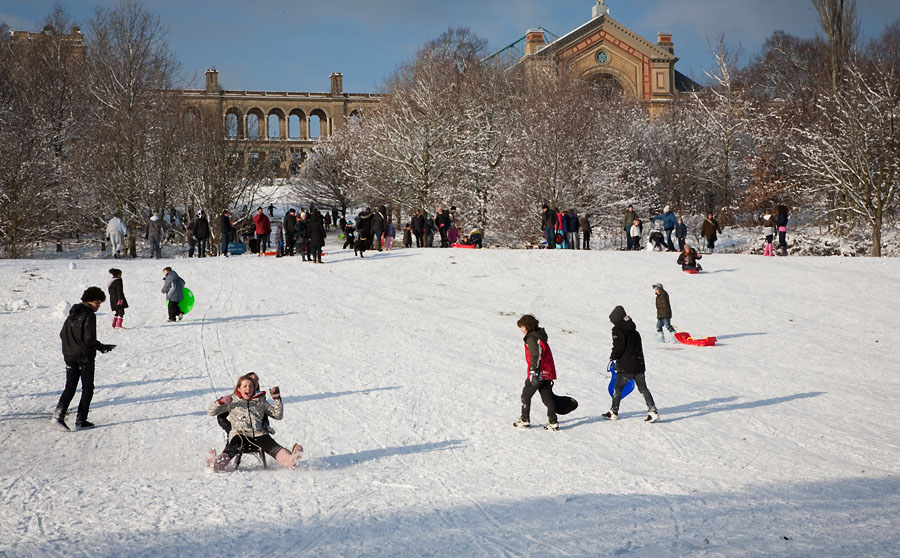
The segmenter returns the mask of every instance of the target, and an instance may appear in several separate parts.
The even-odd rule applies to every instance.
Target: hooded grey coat
[[[166,301],[181,301],[183,298],[183,288],[185,284],[184,280],[173,270],[170,270],[163,279],[162,293],[166,294]]]

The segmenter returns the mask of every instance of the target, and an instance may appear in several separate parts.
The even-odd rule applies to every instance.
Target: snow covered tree
[[[7,257],[21,257],[30,251],[37,242],[59,239],[64,232],[75,233],[88,222],[79,208],[87,205],[85,196],[78,190],[73,160],[84,123],[81,111],[85,93],[80,53],[69,45],[64,36],[72,24],[67,14],[58,6],[47,17],[44,28],[38,37],[24,41],[12,41],[7,28],[0,29],[0,246]]]
[[[357,119],[352,119],[333,134],[319,142],[313,151],[296,180],[292,181],[292,192],[296,199],[309,201],[319,207],[335,207],[340,209],[341,215],[346,215],[347,209],[359,199],[359,193],[353,169],[353,153],[359,146],[353,141],[360,132],[360,124]]]
[[[829,211],[844,211],[861,218],[871,229],[873,256],[881,256],[881,235],[886,215],[896,214],[900,200],[900,94],[898,66],[875,57],[869,65],[847,67],[845,81],[840,87],[822,95],[818,106],[824,117],[810,126],[796,129],[797,134],[804,140],[798,144],[799,162],[808,178],[811,192],[826,194],[837,192],[836,203]]]
[[[700,123],[708,137],[708,148],[705,154],[709,174],[702,179],[711,187],[707,192],[706,211],[713,211],[716,206],[722,209],[721,223],[726,225],[728,213],[736,196],[735,190],[747,184],[745,157],[753,148],[747,125],[749,104],[742,84],[737,81],[737,61],[740,54],[726,46],[724,36],[720,36],[713,52],[716,63],[715,71],[705,73],[713,85],[694,95],[703,114]]]
[[[177,100],[169,91],[174,90],[172,80],[178,67],[165,40],[165,31],[158,17],[147,12],[135,0],[125,0],[111,9],[99,8],[90,22],[87,46],[87,71],[92,101],[89,105],[91,124],[85,131],[91,147],[84,160],[86,178],[99,192],[99,210],[107,215],[120,210],[129,228],[129,252],[135,257],[134,241],[146,218],[145,211],[161,214],[169,207],[172,184],[168,170],[159,166],[166,161],[166,151],[175,135],[171,129],[178,106]]]

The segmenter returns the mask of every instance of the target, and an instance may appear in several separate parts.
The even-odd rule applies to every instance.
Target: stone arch
[[[309,117],[309,139],[313,140],[318,139],[322,139],[328,136],[330,131],[330,121],[327,113],[323,110],[318,108],[311,111]],[[318,122],[318,126],[316,126],[316,122]]]
[[[293,108],[289,113],[286,131],[288,132],[288,139],[299,140],[305,140],[309,138],[308,127],[308,122],[306,113],[301,108]]]
[[[263,111],[259,107],[255,107],[248,110],[245,118],[246,122],[246,139],[251,140],[264,140],[266,137],[266,117]]]
[[[625,97],[640,100],[640,91],[636,84],[626,73],[621,71],[614,67],[608,66],[601,67],[590,70],[581,75],[580,79],[593,86],[596,86],[610,93],[618,93]]]
[[[269,140],[279,140],[287,138],[286,131],[286,119],[284,111],[279,108],[273,108],[267,113],[266,122],[268,132],[266,138]]]
[[[244,120],[243,115],[240,109],[236,107],[229,107],[224,114],[224,125],[226,138],[236,140],[245,138]]]

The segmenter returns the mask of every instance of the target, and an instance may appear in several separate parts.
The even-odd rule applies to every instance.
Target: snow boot
[[[547,423],[549,424],[545,424],[543,428],[546,430],[555,431],[559,431],[560,428],[558,423]]]
[[[85,420],[78,420],[77,418],[75,425],[75,430],[84,430],[94,428],[95,424],[89,421]]]
[[[648,422],[653,423],[659,420],[659,415],[657,411],[658,410],[652,409],[648,411],[648,416],[645,418],[645,422]]]
[[[59,429],[66,432],[70,432],[71,430],[65,422],[64,417],[65,417],[65,413],[61,408],[57,407],[54,412],[51,418],[51,423]]]
[[[601,416],[608,420],[613,421],[617,421],[618,419],[618,413],[611,410],[609,412],[605,413]]]
[[[657,333],[658,337],[658,342],[660,343],[664,343],[665,341],[664,331],[658,331]]]
[[[112,320],[111,327],[113,328],[117,328],[118,326],[118,317],[114,316]]]
[[[291,468],[292,470],[297,468],[299,463],[302,458],[303,452],[303,447],[299,444],[295,443],[292,447],[291,452]]]
[[[213,464],[213,470],[216,472],[224,472],[226,467],[230,462],[232,458],[224,452],[215,457]]]
[[[526,429],[530,428],[530,421],[520,419],[512,424],[514,427],[522,429]]]

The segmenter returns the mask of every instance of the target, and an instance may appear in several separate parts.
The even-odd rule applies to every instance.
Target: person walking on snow
[[[122,271],[116,268],[111,268],[109,271],[112,277],[109,282],[108,287],[109,298],[111,310],[115,313],[112,322],[112,328],[123,328],[124,309],[129,307],[124,294],[122,275]]]
[[[657,324],[656,325],[657,334],[660,342],[665,342],[663,327],[673,334],[671,339],[674,343],[674,334],[675,330],[671,324],[672,312],[668,294],[664,289],[662,283],[657,283],[653,285],[656,296]]]
[[[264,256],[268,247],[268,242],[271,231],[270,220],[263,212],[263,208],[258,206],[257,213],[253,218],[253,221],[255,225],[255,233],[257,238],[258,256]],[[270,205],[270,212],[274,206]]]
[[[75,426],[76,430],[92,428],[96,425],[87,420],[94,389],[94,377],[96,352],[107,353],[116,346],[99,343],[96,334],[96,318],[95,314],[107,297],[99,287],[91,286],[83,292],[80,303],[72,306],[59,334],[62,342],[62,351],[66,367],[66,383],[51,419],[54,425],[64,431],[71,431],[64,419],[76,391],[80,379],[82,387],[82,392],[77,411]]]
[[[777,208],[776,223],[778,232],[779,242],[780,256],[787,256],[787,249],[786,236],[788,220],[788,209],[785,205],[779,204]]]
[[[248,374],[240,377],[232,395],[227,395],[214,401],[208,409],[209,416],[218,416],[227,411],[229,422],[231,426],[229,439],[222,453],[213,457],[214,449],[210,456],[210,464],[215,472],[223,472],[233,457],[247,449],[262,450],[274,458],[279,464],[288,469],[295,469],[302,455],[303,447],[295,443],[290,451],[278,444],[262,424],[266,416],[279,421],[283,416],[283,404],[279,388],[274,386],[270,391],[275,404],[270,404],[266,401],[265,392],[255,392],[253,380]]]
[[[227,257],[229,252],[228,248],[229,244],[232,240],[235,230],[231,218],[229,210],[225,209],[223,212],[220,219],[220,225],[221,245],[220,250],[223,256]]]
[[[668,204],[663,208],[663,213],[660,214],[651,218],[651,221],[660,220],[663,222],[663,228],[666,234],[666,241],[667,251],[671,252],[675,251],[674,245],[672,241],[672,234],[677,224],[677,221],[674,213]]]
[[[197,242],[198,254],[198,258],[205,258],[207,244],[210,234],[210,228],[208,220],[202,210],[198,211],[197,218],[193,224],[192,229]]]
[[[678,250],[683,252],[686,241],[687,229],[686,225],[681,217],[677,218],[677,223],[674,230],[675,234],[678,241]]]
[[[148,221],[145,234],[145,238],[149,241],[150,247],[150,258],[161,259],[161,245],[163,233],[166,227],[157,215],[152,215]]]
[[[775,231],[775,219],[770,213],[766,213],[763,217],[762,222],[762,231],[765,237],[764,256],[774,256],[773,243]]]
[[[626,210],[623,214],[624,218],[623,222],[626,239],[626,250],[633,250],[633,243],[631,229],[633,223],[638,217],[637,213],[633,210],[633,205],[629,204]]]
[[[396,228],[393,222],[391,217],[388,217],[387,222],[386,229],[384,233],[384,249],[387,251],[392,251],[393,240],[396,236]]]
[[[109,239],[112,251],[115,259],[118,259],[123,249],[123,238],[127,231],[127,230],[124,224],[118,216],[113,216],[108,223],[106,231],[106,234]]]
[[[712,213],[710,212],[701,227],[701,236],[706,239],[707,243],[708,253],[711,254],[714,252],[715,244],[717,240],[717,233],[721,235],[722,231],[717,220],[714,218]]]
[[[167,322],[174,322],[181,319],[184,314],[180,309],[179,304],[183,297],[184,280],[170,267],[165,267],[163,271],[163,285],[161,291],[166,295],[168,314],[168,318]]]
[[[645,376],[645,365],[640,334],[637,330],[635,325],[622,306],[616,306],[610,314],[609,319],[613,325],[612,332],[613,347],[609,359],[616,362],[616,370],[617,376],[610,411],[602,415],[606,419],[614,421],[618,419],[618,415],[623,389],[628,382],[633,379],[638,390],[644,397],[648,410],[647,422],[655,422],[660,418],[652,396],[646,385]]]
[[[521,396],[521,406],[520,419],[512,424],[518,428],[530,428],[530,412],[531,400],[535,392],[539,392],[543,402],[547,408],[548,423],[543,427],[548,430],[558,431],[559,427],[552,390],[553,382],[556,378],[555,366],[551,350],[547,342],[548,338],[546,331],[539,326],[539,321],[531,314],[523,316],[517,321],[517,325],[524,335],[525,354],[527,366],[527,373]]]

